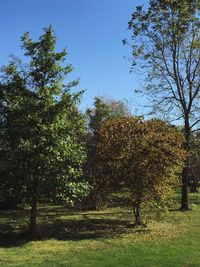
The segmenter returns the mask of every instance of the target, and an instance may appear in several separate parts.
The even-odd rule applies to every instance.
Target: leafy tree
[[[30,38],[29,33],[25,33],[22,37],[22,46],[28,59],[25,65],[19,60],[13,59],[8,66],[4,68],[2,75],[1,86],[1,108],[3,111],[1,118],[1,139],[4,145],[1,146],[1,152],[4,156],[4,168],[2,168],[1,181],[3,185],[7,176],[14,185],[20,185],[20,190],[31,204],[30,229],[30,233],[34,238],[36,231],[36,220],[37,202],[43,193],[55,199],[60,199],[64,201],[71,201],[79,195],[84,194],[87,190],[87,185],[82,180],[82,165],[85,159],[85,153],[83,144],[80,140],[80,136],[84,134],[85,130],[83,117],[78,110],[78,106],[82,92],[76,93],[71,93],[70,89],[78,84],[78,79],[67,84],[65,82],[65,78],[73,69],[71,65],[63,66],[63,63],[67,54],[66,49],[60,52],[56,52],[56,38],[53,29],[47,26],[38,41],[34,41]]]
[[[164,206],[172,192],[173,185],[177,185],[178,179],[176,174],[181,171],[182,161],[184,158],[184,151],[182,148],[182,144],[184,139],[180,131],[164,122],[159,120],[155,120],[145,121],[141,118],[126,117],[128,118],[120,118],[113,120],[107,120],[101,125],[100,134],[100,143],[98,149],[100,156],[110,170],[113,183],[121,184],[130,190],[135,220],[135,225],[143,225],[141,214],[141,207],[145,205],[158,206]]]
[[[200,89],[200,82],[199,78],[200,68],[200,48],[199,44],[200,36],[200,21],[199,16],[200,6],[200,2],[196,0],[182,0],[178,1],[174,0],[149,0],[149,6],[146,10],[141,6],[137,6],[129,23],[129,28],[132,34],[132,42],[124,41],[124,43],[129,44],[132,50],[133,62],[133,68],[137,63],[142,67],[143,73],[147,73],[145,89],[140,91],[152,97],[152,102],[153,110],[159,111],[163,114],[168,115],[170,119],[181,121],[184,130],[185,140],[184,148],[189,151],[191,132],[195,130],[199,127]],[[186,160],[182,175],[182,201],[181,210],[189,210],[188,199],[188,160]]]
[[[24,96],[26,95],[23,89],[19,80],[15,84],[9,80],[7,85],[4,83],[6,79],[7,73],[10,73],[13,69],[12,63],[9,68],[8,67],[5,74],[2,78],[0,86],[0,151],[0,189],[1,209],[9,209],[16,208],[18,203],[23,200],[23,182],[19,177],[23,177],[20,164],[15,159],[15,155],[17,158],[17,154],[14,155],[17,144],[16,129],[18,128],[22,133],[21,124],[17,124],[17,118],[21,116],[20,107],[26,100]],[[19,78],[14,73],[16,81]],[[28,97],[27,95],[27,100],[31,100]]]
[[[97,151],[97,147],[99,143],[99,131],[102,122],[108,119],[114,119],[114,118],[127,116],[131,114],[126,104],[122,101],[117,101],[113,99],[108,99],[96,97],[94,101],[94,108],[86,110],[86,114],[88,122],[88,132],[86,138],[87,147],[87,151],[86,174],[88,181],[92,186],[92,189],[89,198],[93,208],[99,208],[103,204],[104,200],[108,193],[108,189],[111,190],[109,182],[108,184],[109,179],[107,179],[108,171],[105,167],[105,165],[99,157]]]

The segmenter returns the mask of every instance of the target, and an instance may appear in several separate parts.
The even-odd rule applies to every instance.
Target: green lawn
[[[190,197],[193,210],[188,212],[183,212],[176,210],[168,212],[162,221],[156,222],[152,217],[148,217],[149,223],[147,228],[130,228],[126,226],[132,221],[132,212],[127,208],[117,207],[108,209],[103,211],[70,211],[58,206],[46,206],[40,207],[38,214],[39,234],[39,241],[29,242],[25,234],[20,234],[26,229],[28,221],[28,210],[15,211],[11,212],[1,212],[0,217],[0,266],[38,266],[51,267],[55,266],[88,267],[98,267],[102,266],[109,267],[125,266],[130,267],[200,267],[200,194],[192,194]]]

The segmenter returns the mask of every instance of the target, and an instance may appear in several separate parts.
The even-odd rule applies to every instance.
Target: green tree
[[[1,152],[4,156],[4,163],[3,174],[15,181],[15,184],[20,185],[20,190],[25,196],[31,205],[30,228],[30,233],[34,238],[36,231],[36,219],[37,203],[42,194],[46,194],[55,199],[60,199],[64,201],[71,201],[79,195],[84,194],[87,190],[87,186],[82,179],[82,165],[85,159],[85,150],[80,138],[84,133],[85,129],[85,123],[83,117],[78,110],[78,106],[82,92],[76,93],[72,93],[70,89],[78,84],[78,80],[65,84],[65,78],[73,69],[71,65],[63,66],[63,63],[67,54],[66,49],[60,52],[56,52],[56,38],[53,29],[48,26],[40,37],[38,41],[34,41],[30,38],[29,33],[25,33],[22,37],[22,46],[28,59],[26,64],[22,64],[20,60],[13,59],[8,66],[4,68],[1,81],[1,108],[3,111],[1,118],[1,139],[4,145],[1,146]],[[2,185],[5,180],[5,176],[1,180]],[[12,166],[11,172],[8,166]]]
[[[21,118],[20,106],[27,100],[31,100],[31,93],[29,99],[29,96],[22,86],[21,81],[17,74],[13,72],[13,76],[16,82],[10,80],[13,79],[7,79],[10,74],[14,69],[14,65],[10,64],[9,68],[5,69],[5,67],[1,77],[0,92],[0,159],[0,198],[2,202],[0,207],[7,209],[16,208],[17,204],[23,200],[23,183],[22,179],[23,175],[21,166],[19,161],[16,161],[17,156],[17,152],[16,148],[19,140],[16,133],[17,129],[22,132],[21,124],[19,122],[18,118]]]
[[[200,2],[196,0],[182,0],[178,1],[174,0],[149,0],[149,6],[146,10],[141,6],[137,6],[129,23],[129,28],[132,34],[132,40],[129,42],[124,39],[124,43],[129,44],[132,50],[133,62],[133,68],[137,63],[142,67],[143,73],[147,73],[146,78],[146,84],[145,88],[142,92],[152,97],[152,104],[153,110],[159,111],[169,116],[170,119],[181,121],[183,127],[185,138],[185,142],[184,147],[188,152],[190,148],[190,142],[191,132],[197,129],[200,123],[199,116],[200,83],[199,79],[200,65],[200,47],[199,43],[200,35],[200,22],[199,18]],[[181,210],[189,210],[188,197],[188,158],[182,173],[182,201]]]
[[[121,184],[130,191],[136,225],[142,225],[141,207],[147,205],[163,207],[167,202],[173,191],[173,186],[177,185],[178,180],[177,173],[182,169],[182,161],[185,155],[182,145],[184,139],[180,131],[173,127],[162,121],[156,120],[145,121],[141,118],[126,117],[128,118],[120,118],[113,120],[107,120],[101,125],[100,134],[100,143],[98,147],[98,152],[101,158],[110,170],[111,174],[112,183]]]

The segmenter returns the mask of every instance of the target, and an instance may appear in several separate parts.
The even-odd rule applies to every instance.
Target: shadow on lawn
[[[101,212],[97,214],[85,213],[75,213],[82,217],[80,218],[69,218],[72,216],[68,216],[65,220],[59,217],[63,215],[68,215],[67,210],[65,214],[62,209],[54,210],[54,214],[49,213],[50,210],[41,209],[38,218],[38,230],[37,240],[55,239],[60,240],[75,240],[92,239],[121,236],[121,234],[136,233],[136,232],[145,233],[150,230],[143,228],[126,227],[130,224],[130,216],[126,219],[120,219],[118,212],[114,213],[105,213]],[[5,247],[20,246],[24,244],[30,240],[25,228],[17,232],[12,224],[6,223],[8,224],[0,224],[0,247]],[[117,218],[98,218],[104,216],[108,216],[110,215],[117,216]],[[92,218],[90,217],[96,215],[96,218]],[[74,215],[73,211],[70,215]],[[46,219],[44,219],[46,213]]]
[[[13,247],[17,247],[22,245],[30,241],[29,236],[27,232],[28,231],[23,231],[25,232],[17,233],[13,232],[7,233],[0,232],[0,247],[7,248]]]

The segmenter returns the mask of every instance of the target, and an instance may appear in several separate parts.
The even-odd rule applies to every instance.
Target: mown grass
[[[0,266],[28,266],[51,267],[56,266],[79,267],[115,267],[119,266],[136,267],[200,267],[200,194],[190,194],[193,211],[183,212],[176,210],[169,211],[165,216],[163,220],[155,221],[153,216],[149,217],[149,223],[147,228],[130,228],[126,226],[132,222],[133,214],[129,208],[117,207],[101,211],[67,211],[65,208],[57,206],[41,206],[38,213],[39,237],[38,241],[29,241],[27,235],[23,234],[27,226],[28,221],[29,211],[25,210],[0,213]]]

